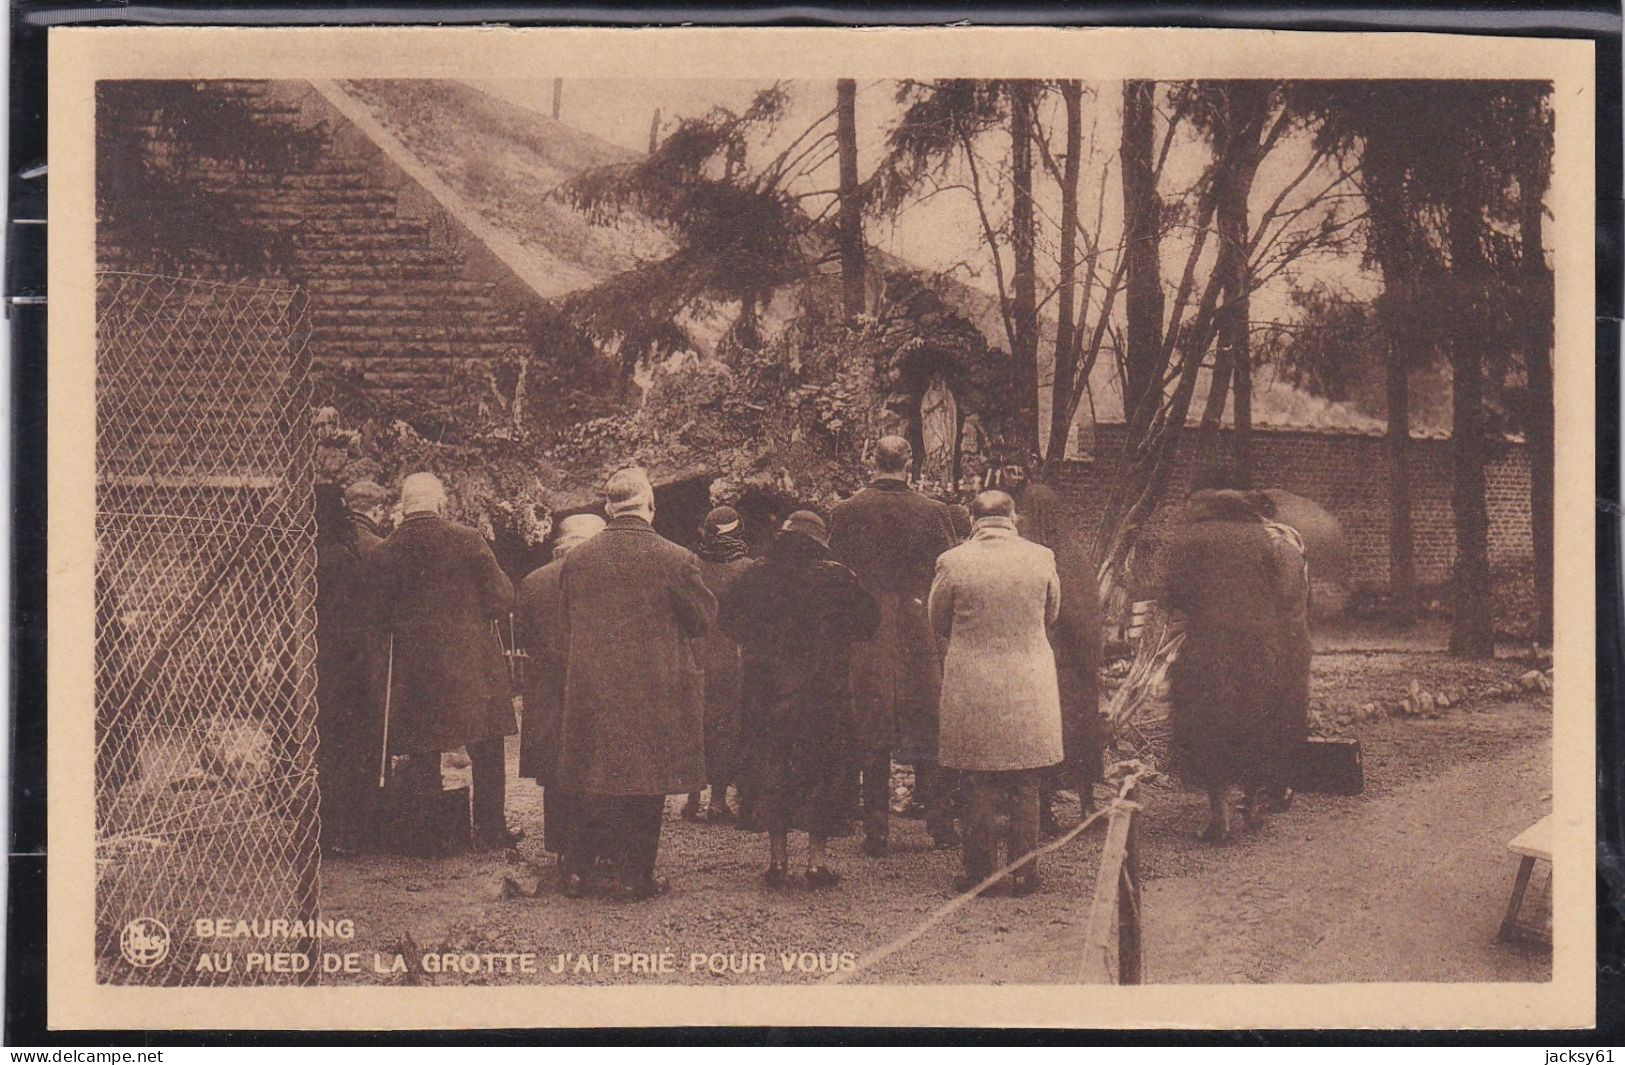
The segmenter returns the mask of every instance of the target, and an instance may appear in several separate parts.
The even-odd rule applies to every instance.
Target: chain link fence
[[[311,920],[316,917],[319,864],[315,710],[315,530],[306,317],[302,294],[290,289],[105,271],[97,277],[96,699],[97,939],[99,978],[108,983],[221,984],[295,982],[313,979],[312,940],[296,935],[236,942],[201,939],[194,932],[198,918]],[[283,969],[245,971],[246,949],[303,956]]]

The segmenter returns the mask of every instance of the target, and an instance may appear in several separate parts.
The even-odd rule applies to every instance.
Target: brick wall
[[[1351,552],[1351,585],[1362,588],[1382,589],[1388,578],[1389,485],[1387,452],[1382,437],[1345,434],[1255,430],[1253,440],[1256,485],[1281,488],[1318,502],[1343,523]],[[1452,460],[1450,440],[1420,439],[1412,441],[1413,540],[1418,580],[1427,585],[1444,584],[1449,578],[1454,555],[1454,518],[1451,504]],[[1528,457],[1522,444],[1509,444],[1486,467],[1491,564],[1531,558]],[[1123,426],[1102,424],[1096,430],[1095,459],[1089,462],[1070,461],[1049,472],[1048,480],[1077,521],[1092,529],[1098,524],[1123,448]],[[1187,493],[1194,451],[1187,439],[1177,456],[1171,484],[1153,523],[1164,522]]]
[[[266,232],[288,236],[293,252],[283,280],[307,292],[311,359],[318,374],[352,376],[365,391],[439,399],[464,370],[484,374],[493,364],[519,357],[529,343],[514,314],[515,302],[481,271],[470,269],[467,252],[435,229],[437,220],[406,204],[400,178],[357,148],[337,122],[289,102],[289,84],[214,80],[192,85],[195,92],[229,98],[251,116],[241,135],[279,144],[294,130],[321,129],[328,147],[314,162],[295,173],[258,173],[230,160],[200,158],[183,177],[196,187],[226,194],[239,203],[242,219]],[[116,270],[152,270],[139,251],[104,244],[97,249],[101,267]],[[158,157],[175,155],[153,126],[144,149]],[[202,264],[190,274],[207,274]]]

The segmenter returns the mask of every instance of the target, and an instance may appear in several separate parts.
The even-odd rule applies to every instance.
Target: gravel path
[[[1204,797],[1165,784],[1148,789],[1142,848],[1146,893],[1146,976],[1151,982],[1546,979],[1550,957],[1492,943],[1513,870],[1504,842],[1550,808],[1550,698],[1532,696],[1526,701],[1487,703],[1429,720],[1378,720],[1355,727],[1365,749],[1367,791],[1360,797],[1303,796],[1294,810],[1220,848],[1195,839],[1205,817]],[[679,798],[668,801],[660,867],[675,883],[670,896],[637,905],[562,898],[553,886],[553,859],[541,852],[539,791],[527,782],[510,782],[509,817],[529,834],[515,851],[427,861],[378,854],[323,862],[323,912],[355,920],[363,973],[328,979],[367,983],[806,984],[902,934],[950,899],[958,852],[933,851],[921,822],[895,821],[893,856],[878,861],[861,857],[856,836],[831,842],[832,862],[847,878],[833,893],[767,892],[756,880],[766,861],[766,837],[678,819]],[[1075,979],[1077,949],[1103,834],[1095,828],[1043,862],[1044,889],[1031,899],[979,899],[858,979],[889,983],[1064,982]],[[1510,675],[1515,663],[1459,664],[1430,649],[1369,651],[1355,647],[1316,656],[1315,694],[1337,705],[1397,694],[1417,675],[1426,683]],[[477,972],[425,972],[422,957],[443,954],[535,954],[536,974],[511,972],[482,958]],[[614,970],[615,954],[671,955],[669,972]],[[374,973],[372,953],[404,955],[407,972]],[[510,880],[531,891],[541,881],[538,897],[511,897]],[[598,971],[573,971],[578,958],[597,955]],[[564,953],[567,972],[547,971]]]

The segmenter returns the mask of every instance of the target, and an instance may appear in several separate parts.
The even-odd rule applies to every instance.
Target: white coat
[[[1052,550],[1019,537],[1012,520],[994,517],[977,520],[971,539],[939,556],[928,604],[933,627],[947,643],[940,707],[939,760],[944,767],[966,770],[997,771],[1041,768],[1060,762],[1063,756],[1061,714],[1055,663],[1045,627],[1055,621],[1060,607],[1060,585]]]

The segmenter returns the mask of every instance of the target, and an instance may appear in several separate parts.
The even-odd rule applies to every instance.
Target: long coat
[[[564,698],[567,644],[564,639],[565,624],[561,580],[563,555],[530,572],[521,582],[516,594],[515,613],[516,640],[528,655],[523,692],[523,721],[520,735],[519,776],[533,779],[546,788],[555,785]]]
[[[1096,572],[1086,538],[1075,531],[1057,529],[1055,542],[1051,544],[1061,588],[1060,613],[1049,629],[1060,692],[1065,769],[1073,776],[1072,784],[1086,785],[1101,779],[1105,729],[1100,710],[1100,687],[1103,650],[1103,623]]]
[[[1281,698],[1286,689],[1301,686],[1306,693],[1308,659],[1289,637],[1290,621],[1301,587],[1255,509],[1237,491],[1196,492],[1166,548],[1164,604],[1185,614],[1187,637],[1171,670],[1173,742],[1186,776],[1197,786],[1281,782],[1305,730],[1299,702]]]
[[[833,560],[823,546],[800,533],[784,533],[764,557],[748,564],[721,599],[720,624],[749,652],[750,686],[756,697],[756,712],[745,755],[759,785],[787,793],[776,797],[795,807],[791,821],[822,830],[840,817],[840,780],[853,752],[851,662],[853,642],[873,637],[881,619],[878,605],[848,568]]]
[[[741,723],[743,688],[740,644],[734,635],[714,624],[696,644],[697,657],[705,678],[704,742],[707,780],[714,785],[734,782],[740,768],[742,753]],[[731,586],[752,562],[743,557],[724,562],[699,558],[702,580],[720,604]]]
[[[1061,762],[1063,756],[1061,711],[1054,657],[1045,628],[1058,618],[1062,593],[1052,551],[1019,536],[1012,521],[994,518],[979,521],[970,540],[939,557],[930,596],[930,614],[934,629],[947,642],[940,710],[939,760],[944,767],[969,770],[996,771],[1042,768]]]
[[[613,517],[604,530],[566,555],[561,575],[568,654],[560,744],[559,783],[570,791],[595,795],[663,795],[689,792],[704,787],[704,676],[691,646],[715,621],[717,607],[693,553],[664,539],[639,517]]]
[[[317,696],[320,762],[332,772],[360,771],[376,773],[379,757],[381,710],[378,669],[381,652],[378,602],[367,571],[372,551],[383,541],[365,527],[351,525],[348,536],[322,536],[316,542]]]
[[[875,637],[854,646],[852,675],[856,740],[864,749],[891,749],[899,762],[935,761],[937,745],[937,705],[941,681],[941,656],[928,619],[926,604],[938,556],[958,543],[948,505],[910,490],[903,480],[882,478],[832,509],[829,547],[834,558],[850,568],[879,605],[881,618]]]
[[[513,733],[516,728],[508,675],[492,620],[509,613],[513,602],[513,587],[479,532],[431,514],[410,514],[369,556],[378,587],[382,629],[394,634],[393,667],[388,724],[390,752],[400,754],[443,751]]]

